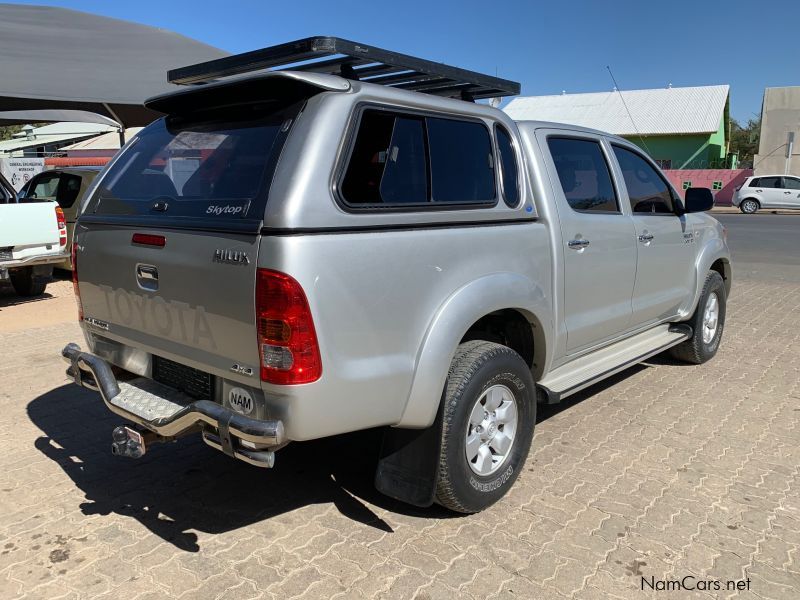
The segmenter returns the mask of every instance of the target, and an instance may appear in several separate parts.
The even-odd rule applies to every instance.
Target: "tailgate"
[[[45,202],[43,203],[0,204],[0,247],[12,247],[18,250],[41,246],[43,251],[48,244],[51,250],[59,251],[59,232],[55,210],[58,205],[54,202]]]
[[[85,322],[94,333],[213,374],[230,377],[234,363],[258,371],[257,341],[254,304],[258,235],[132,228],[98,224],[79,225],[79,287]],[[134,234],[164,237],[164,247],[133,242]]]

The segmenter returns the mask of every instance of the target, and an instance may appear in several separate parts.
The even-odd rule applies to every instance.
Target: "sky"
[[[234,53],[316,35],[337,36],[521,82],[523,96],[605,91],[614,87],[606,66],[610,66],[621,90],[630,89],[726,84],[731,85],[731,115],[743,124],[760,113],[764,87],[800,85],[800,0],[730,1],[706,0],[637,0],[473,1],[387,1],[314,0],[273,2],[268,0],[155,0],[119,2],[96,0],[20,2],[70,8],[169,29]]]

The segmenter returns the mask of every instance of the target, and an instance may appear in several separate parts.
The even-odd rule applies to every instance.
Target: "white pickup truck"
[[[19,204],[14,188],[0,175],[0,282],[10,281],[17,294],[24,296],[34,296],[43,294],[47,284],[52,279],[53,265],[66,260],[67,231],[65,218],[63,212],[56,202],[49,201]]]

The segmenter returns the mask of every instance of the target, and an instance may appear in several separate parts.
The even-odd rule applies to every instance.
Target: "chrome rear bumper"
[[[109,410],[166,439],[174,438],[193,431],[202,430],[205,442],[233,457],[258,466],[271,467],[274,462],[274,451],[245,448],[241,441],[268,447],[278,446],[286,442],[282,421],[252,419],[209,400],[194,400],[177,391],[149,379],[139,377],[121,382],[117,380],[109,363],[95,355],[82,351],[77,344],[70,343],[62,351],[62,355],[69,365],[67,376],[79,386],[98,392]],[[208,426],[217,430],[208,431]]]

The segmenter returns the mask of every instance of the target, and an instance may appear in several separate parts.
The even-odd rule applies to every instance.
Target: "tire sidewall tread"
[[[510,348],[493,342],[474,340],[460,345],[450,366],[444,399],[442,441],[439,464],[439,474],[436,493],[438,503],[457,512],[474,513],[486,508],[501,498],[512,486],[523,466],[529,451],[535,423],[536,407],[536,391],[530,369],[521,357]],[[517,402],[518,422],[511,453],[499,470],[485,477],[477,475],[468,465],[465,454],[465,435],[470,411],[481,394],[488,388],[499,383],[512,390]]]

